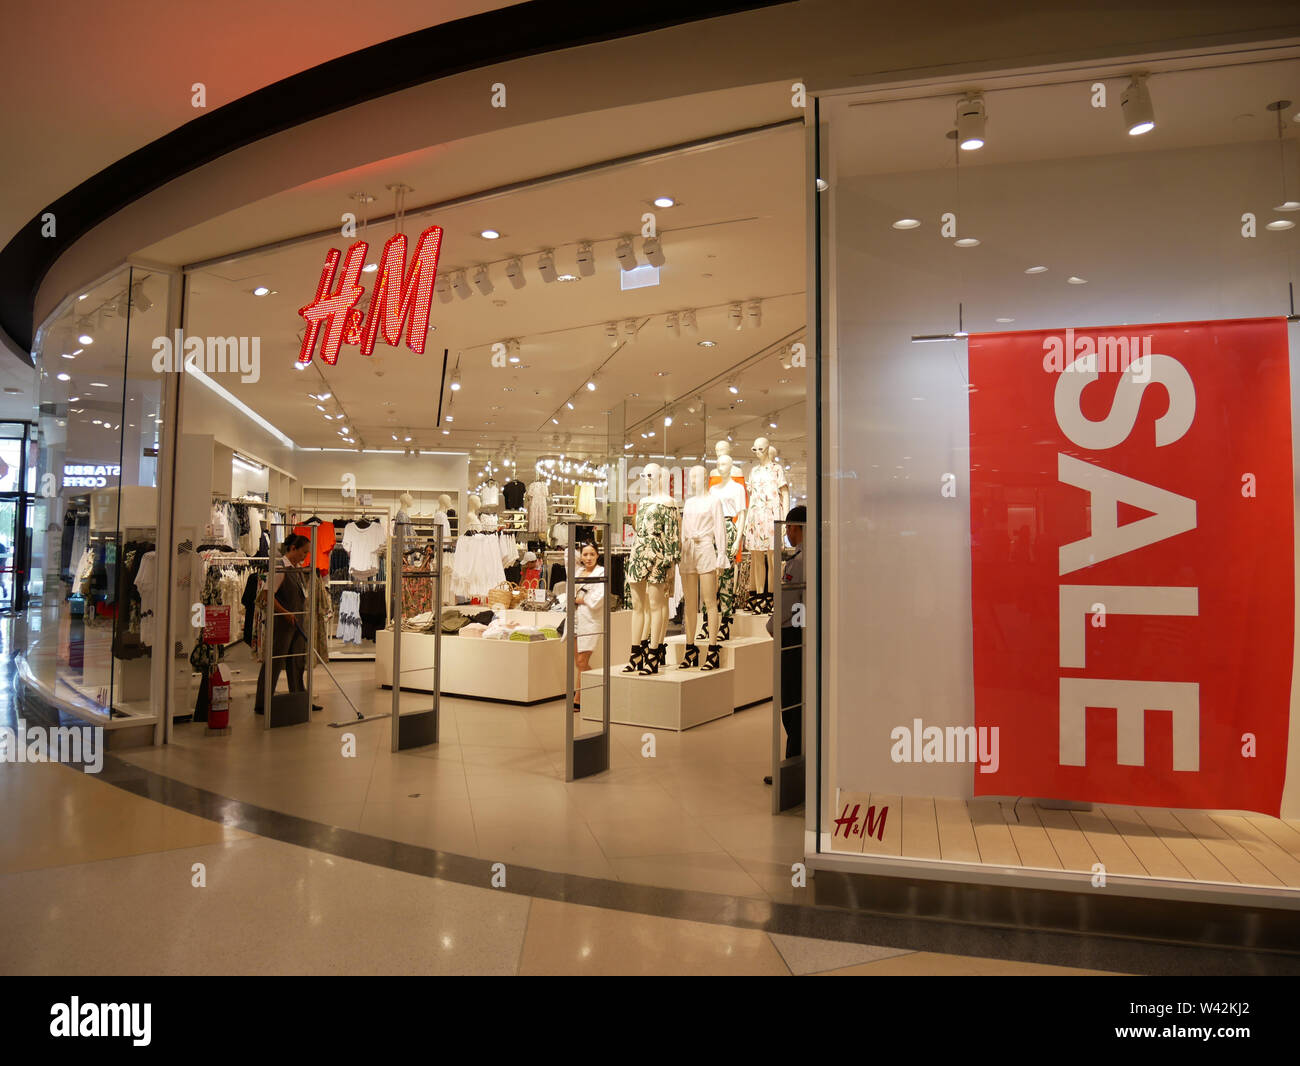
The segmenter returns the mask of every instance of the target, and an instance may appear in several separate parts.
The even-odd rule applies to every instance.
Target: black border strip
[[[197,118],[117,161],[45,207],[17,232],[0,253],[0,326],[24,352],[32,349],[35,294],[49,269],[75,241],[122,209],[178,177],[263,138],[379,97],[463,72],[527,57],[653,32],[669,27],[774,6],[787,0],[657,0],[653,3],[597,3],[592,0],[530,0],[524,3],[430,27],[342,56],[263,88]],[[52,211],[57,221],[57,237],[41,237],[41,215]]]
[[[1128,934],[1096,931],[1095,895],[944,882],[920,886],[910,879],[848,875],[822,870],[810,882],[808,904],[783,903],[600,879],[507,863],[506,891],[516,895],[807,938],[1152,976],[1229,975],[1300,975],[1295,913],[1225,905],[1111,898],[1107,904],[1122,913],[1130,905],[1141,908],[1127,915]],[[255,835],[388,869],[484,888],[490,887],[493,861],[376,837],[249,804],[180,782],[106,753],[98,779],[137,796]],[[1168,932],[1160,919],[1171,912],[1181,930],[1217,930],[1251,929],[1258,946],[1246,948],[1157,939]],[[22,710],[29,720],[57,721],[62,717],[29,687],[20,684]],[[1271,950],[1257,939],[1262,931],[1274,932],[1293,951]],[[919,893],[929,895],[946,913],[918,914]],[[1080,929],[1036,928],[1032,922],[1077,922]],[[970,907],[973,892],[984,904]],[[85,724],[67,715],[65,724]]]

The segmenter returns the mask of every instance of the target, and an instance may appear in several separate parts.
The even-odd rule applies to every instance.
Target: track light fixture
[[[456,294],[463,299],[469,298],[472,294],[472,290],[470,287],[464,270],[459,270],[454,273],[452,277],[452,287]]]
[[[543,281],[547,283],[553,283],[557,277],[553,249],[545,249],[539,256],[537,263],[537,269]]]
[[[614,321],[606,324],[605,332],[611,348],[617,348],[619,341],[619,336],[618,325]]]
[[[680,331],[679,316],[675,311],[666,315],[666,327],[674,337],[680,337]]]
[[[1129,136],[1137,136],[1149,132],[1155,128],[1154,110],[1147,85],[1147,76],[1144,72],[1132,76],[1121,97],[1121,107],[1126,128]]]
[[[732,379],[727,386],[729,392],[734,395],[739,394],[740,390],[738,382],[738,379]]]
[[[596,384],[595,375],[593,375],[591,379],[587,381],[585,386],[587,390],[592,392],[596,391],[597,386]]]
[[[761,326],[762,317],[761,300],[754,300],[749,303],[747,310],[748,324],[751,328],[757,328]]]
[[[489,275],[488,265],[482,264],[476,270],[474,276],[474,284],[481,294],[485,296],[489,295],[494,291],[494,287]]]
[[[515,258],[508,261],[505,268],[505,273],[511,284],[517,290],[523,288],[526,284],[522,262],[519,258]]]
[[[977,150],[983,147],[985,143],[986,112],[982,93],[971,93],[958,101],[956,112],[958,137],[958,144],[962,150]]]
[[[684,327],[694,333],[698,332],[696,313],[694,309],[687,309],[682,316],[682,323]]]
[[[742,329],[743,325],[743,312],[741,304],[737,303],[730,306],[728,314],[728,323],[731,328],[738,331]]]
[[[144,282],[140,281],[131,287],[131,304],[135,310],[142,312],[147,312],[152,308],[153,302],[146,293],[144,286]]]
[[[652,236],[644,239],[642,250],[645,257],[649,264],[656,267],[663,267],[666,261],[664,257],[660,240],[658,236]]]
[[[774,430],[778,428],[778,419],[776,414],[774,411],[769,417],[768,424],[769,428]]]
[[[630,318],[624,321],[623,333],[630,339],[635,340],[637,333],[637,323],[636,319]]]
[[[579,244],[576,260],[579,274],[585,277],[593,276],[595,272],[595,257],[592,242],[584,241]]]
[[[438,276],[435,282],[435,292],[441,302],[448,303],[452,301],[451,283],[449,275],[445,273]]]
[[[449,387],[452,392],[460,391],[461,387],[461,374],[458,365],[451,374]]]
[[[618,243],[615,254],[623,271],[632,271],[638,266],[631,237],[625,236]]]

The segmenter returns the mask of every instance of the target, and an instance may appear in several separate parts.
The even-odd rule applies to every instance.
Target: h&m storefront
[[[609,691],[689,676],[700,691],[729,674],[728,692],[681,697],[674,726],[614,717],[606,799],[619,819],[581,811],[601,852],[547,841],[544,812],[528,816],[543,842],[529,849],[500,827],[469,840],[427,818],[424,833],[320,794],[235,796],[309,818],[487,859],[494,849],[541,868],[679,884],[625,843],[657,819],[698,852],[718,847],[766,898],[982,919],[1141,930],[1159,914],[1167,936],[1194,940],[1216,904],[1223,943],[1242,943],[1252,913],[1266,943],[1300,904],[1300,715],[1293,710],[1295,587],[1292,288],[1300,261],[1300,47],[1261,37],[1212,49],[1111,47],[1070,61],[988,60],[955,79],[807,76],[538,121],[435,145],[404,161],[389,130],[362,161],[232,205],[224,216],[162,230],[98,284],[50,289],[36,355],[42,374],[42,473],[94,467],[104,486],[66,479],[44,503],[43,602],[33,610],[29,678],[90,717],[114,706],[151,746],[122,753],[142,767],[219,790],[216,746],[248,758],[337,759],[338,733],[316,718],[288,729],[263,729],[251,706],[257,667],[235,648],[234,734],[208,738],[190,715],[199,696],[192,605],[249,579],[233,564],[207,590],[214,510],[226,521],[231,555],[256,557],[261,527],[291,531],[315,516],[340,546],[377,521],[387,550],[404,505],[455,540],[510,528],[521,510],[520,568],[560,551],[554,524],[586,519],[610,569],[630,566],[639,511],[661,504],[685,513],[696,465],[716,484],[741,481],[749,505],[778,484],[766,522],[807,505],[800,653],[774,657],[803,676],[803,806],[771,814],[759,776],[788,770],[766,613],[768,548],[739,538],[733,623],[715,679],[681,665],[696,626],[672,621],[689,589],[619,586],[591,680]],[[366,240],[372,264],[391,235],[407,234],[406,260],[432,225],[442,239],[424,352],[382,339],[364,356],[365,315],[346,323],[337,363],[323,362],[298,311],[339,286],[352,240]],[[508,673],[482,659],[450,689],[457,703],[437,744],[460,748],[471,802],[505,772],[560,777],[570,710],[546,684],[504,697],[487,680]],[[386,617],[356,643],[336,623],[383,566],[335,569],[326,553],[321,583],[331,619],[317,689],[360,710],[428,708],[439,679],[392,698],[392,644],[403,619],[474,598],[443,588],[432,602],[376,601]],[[249,357],[195,373],[157,372],[155,339],[233,337]],[[402,789],[440,760],[388,750],[386,724],[354,730]],[[619,676],[638,639],[674,648],[659,674]],[[544,529],[497,489],[547,482]],[[396,94],[389,108],[416,107],[434,84]],[[285,154],[300,155],[320,131],[293,130]],[[624,246],[655,284],[630,285]],[[90,583],[72,565],[91,550]],[[375,301],[377,271],[357,283]],[[724,877],[711,890],[746,895]]]

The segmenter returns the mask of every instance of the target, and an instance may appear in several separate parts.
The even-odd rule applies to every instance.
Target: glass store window
[[[166,279],[137,268],[126,268],[73,297],[41,328],[36,346],[40,414],[36,443],[34,527],[27,658],[34,675],[49,694],[84,711],[103,714],[114,708],[117,719],[149,715],[155,590],[151,578],[158,517],[157,458],[164,418],[162,378],[152,367],[152,338],[165,333]]]
[[[950,876],[979,879],[981,865],[1059,881],[1167,879],[1182,891],[1212,883],[1294,892],[1297,837],[1283,819],[1300,813],[1300,719],[1292,692],[1295,632],[1294,404],[1298,331],[1291,291],[1300,270],[1299,60],[1236,56],[1232,65],[1118,64],[1088,72],[821,99],[821,237],[827,270],[825,449],[825,707],[821,850],[893,865],[946,864]]]

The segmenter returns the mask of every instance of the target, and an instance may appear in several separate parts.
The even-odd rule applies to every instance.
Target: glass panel
[[[1290,296],[1297,261],[1295,123],[1267,105],[1294,95],[1300,63],[1283,61],[1150,75],[1156,129],[1130,136],[1121,99],[1129,78],[1087,78],[989,91],[964,110],[987,115],[987,143],[964,151],[950,138],[964,93],[886,100],[868,95],[823,101],[826,192],[820,197],[829,274],[826,521],[830,580],[825,581],[829,753],[822,822],[833,850],[1088,872],[1094,860],[1135,875],[1197,879],[1159,840],[1218,833],[1210,820],[1159,808],[1244,808],[1275,816],[1283,796],[1293,654],[1293,508],[1287,348],[1298,340]],[[1267,736],[1273,754],[1243,762],[1244,734]],[[1276,885],[1261,866],[1221,878]],[[1274,486],[1271,501],[1254,495],[1256,479]],[[1293,815],[1300,784],[1293,769],[1288,792]],[[1065,834],[1066,849],[1053,848],[1044,829]]]

